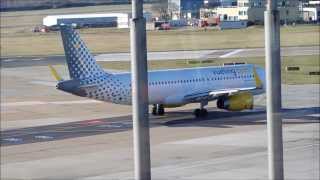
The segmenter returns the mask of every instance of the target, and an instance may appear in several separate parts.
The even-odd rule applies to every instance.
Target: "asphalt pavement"
[[[224,59],[225,58],[238,58],[259,57],[263,57],[265,52],[264,53],[264,48],[254,48],[250,49],[220,49],[206,50],[184,51],[179,51],[157,52],[148,52],[148,61],[159,60],[175,60],[179,59],[192,60],[192,59],[199,60],[204,60],[212,58]],[[38,66],[46,66],[49,64],[54,65],[61,64],[65,64],[65,59],[64,55],[56,55],[58,56],[38,57],[1,57],[1,66],[6,68],[13,67]],[[320,55],[320,46],[306,46],[304,47],[283,47],[281,51],[281,56],[288,56],[311,55]],[[107,53],[105,54],[98,54],[94,56],[98,62],[113,61],[130,61],[130,53]]]
[[[94,119],[65,123],[50,125],[14,129],[1,131],[1,145],[4,146],[16,145],[52,141],[88,136],[128,131],[132,129],[132,116],[120,116],[118,117],[114,117],[99,119]],[[150,116],[150,124],[151,128],[162,126],[173,127],[178,127],[199,126],[226,127],[231,124],[254,124],[266,118],[266,116],[264,109],[244,112],[227,112],[214,108],[210,108],[208,117],[204,118],[194,118],[191,110],[178,111],[174,112],[170,112],[165,116]],[[319,117],[315,116],[309,116],[311,115],[320,113],[320,107],[310,107],[308,108],[299,108],[283,109],[282,113],[282,117],[287,120],[283,123],[294,124],[319,123]],[[294,121],[287,119],[299,119]]]

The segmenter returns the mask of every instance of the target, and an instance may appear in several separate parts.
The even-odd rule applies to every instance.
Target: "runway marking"
[[[33,137],[37,139],[41,139],[48,140],[53,139],[55,138],[51,136],[41,135],[37,135],[39,136],[35,136]]]
[[[28,82],[32,84],[43,85],[53,87],[55,87],[57,84],[57,82],[47,81],[37,80],[32,81]]]
[[[108,123],[110,124],[105,124],[97,126],[100,128],[119,128],[128,127],[132,127],[132,124],[131,123],[127,124],[129,123]]]
[[[6,138],[2,140],[5,140],[3,141],[16,142],[20,142],[24,141],[20,138]]]
[[[88,121],[83,121],[78,124],[82,124],[87,125],[92,125],[104,123],[103,121],[99,120],[86,120]]]
[[[320,114],[311,114],[308,116],[320,118]]]
[[[62,105],[79,104],[85,104],[98,103],[102,103],[102,102],[94,100],[75,100],[73,101],[53,101],[49,102],[43,101],[29,101],[19,102],[1,103],[2,108],[3,107],[12,107],[27,106],[44,105]]]
[[[45,102],[37,101],[25,101],[23,102],[15,102],[5,103],[1,103],[1,106],[7,107],[16,106],[23,106],[38,105],[42,105],[46,104]]]
[[[100,128],[120,128],[124,126],[122,124],[120,125],[108,124],[104,124],[104,125],[97,126]]]
[[[239,49],[235,50],[226,54],[219,56],[219,58],[226,58],[238,53],[244,50],[242,49]]]
[[[216,52],[218,50],[200,50],[198,51],[179,51],[159,52],[148,52],[148,60],[167,60],[184,59],[202,59],[206,57],[210,54],[212,54]],[[130,61],[130,54],[128,53],[116,53],[112,54],[108,53],[110,54],[102,54],[95,56],[96,60],[99,61],[103,62],[106,61]]]
[[[7,59],[3,60],[3,62],[11,62],[16,60],[14,59]]]
[[[35,58],[31,60],[35,61],[38,61],[44,59],[42,58]]]

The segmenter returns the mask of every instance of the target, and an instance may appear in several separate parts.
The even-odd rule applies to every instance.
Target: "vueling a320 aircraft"
[[[149,105],[153,105],[152,115],[164,115],[164,107],[175,107],[182,106],[189,103],[200,103],[200,108],[194,111],[195,117],[202,117],[207,115],[207,111],[204,107],[208,104],[209,101],[217,100],[217,107],[231,111],[239,111],[253,108],[253,95],[264,93],[265,81],[264,69],[251,64],[244,64],[240,65],[236,65],[216,67],[206,67],[179,69],[161,70],[148,72]],[[52,66],[50,66],[52,74],[58,80],[57,89],[80,96],[113,103],[131,105],[131,73],[113,73],[103,70],[96,62],[94,58],[90,53],[84,43],[80,38],[79,34],[69,26],[63,24],[60,28],[67,63],[70,77],[70,80],[63,80]]]

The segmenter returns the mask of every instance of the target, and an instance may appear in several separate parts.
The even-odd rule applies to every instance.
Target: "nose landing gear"
[[[207,110],[204,108],[202,109],[195,109],[194,111],[194,115],[198,118],[206,117],[208,114]]]
[[[154,104],[152,109],[152,113],[153,115],[157,115],[161,116],[165,114],[165,110],[163,105],[161,104]]]

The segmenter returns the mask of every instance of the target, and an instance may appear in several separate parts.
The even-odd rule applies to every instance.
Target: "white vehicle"
[[[217,100],[217,107],[231,111],[239,111],[253,108],[253,95],[264,93],[265,87],[265,74],[264,69],[251,64],[245,64],[241,65],[236,65],[216,67],[207,67],[163,70],[153,71],[148,72],[148,84],[149,104],[153,106],[152,115],[164,115],[164,107],[175,107],[182,106],[189,103],[200,103],[200,108],[194,111],[195,117],[202,117],[207,115],[207,111],[205,108],[209,101]],[[70,80],[64,80],[59,76],[54,68],[50,66],[52,74],[58,80],[57,89],[80,96],[113,103],[131,105],[131,73],[111,73],[102,69],[96,62],[94,58],[90,53],[84,43],[80,38],[79,34],[69,26],[60,26],[61,32],[70,78]]]

